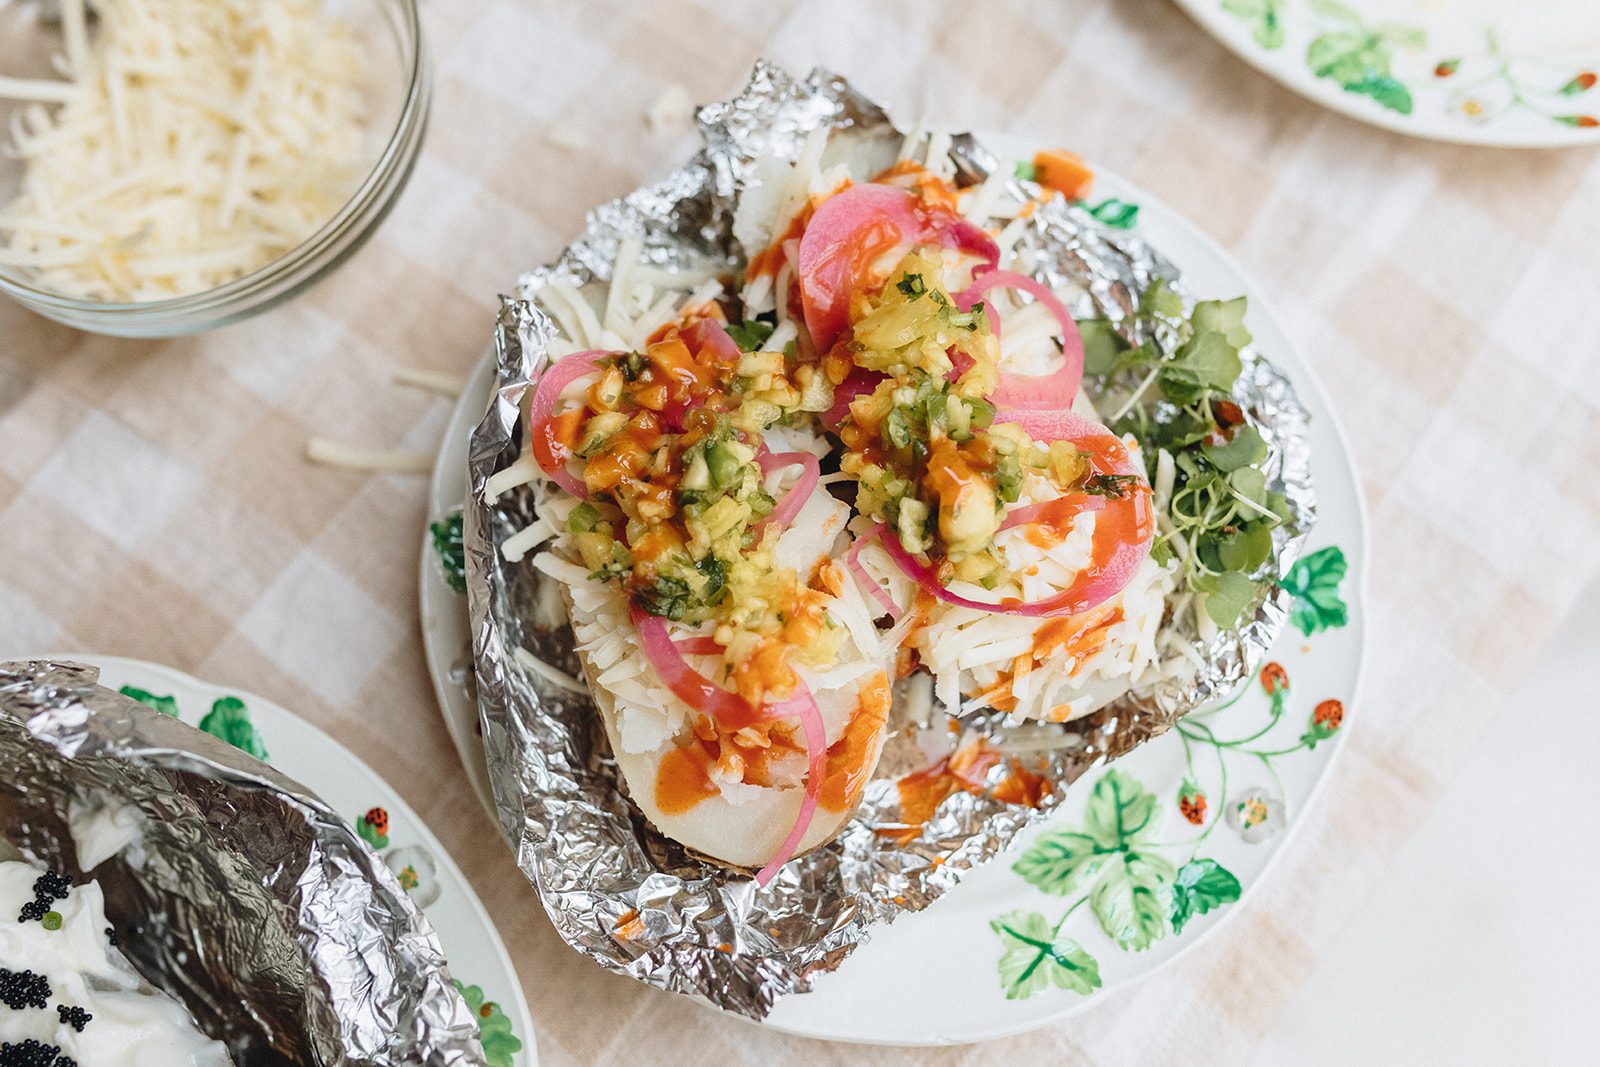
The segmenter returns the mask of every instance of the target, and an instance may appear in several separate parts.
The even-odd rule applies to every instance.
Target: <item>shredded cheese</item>
[[[69,295],[98,300],[147,301],[204,291],[261,267],[299,245],[341,208],[362,178],[363,54],[351,27],[324,13],[318,0],[87,0],[99,20],[93,37],[88,33],[85,0],[61,0],[66,55],[56,63],[68,81],[0,79],[0,96],[36,102],[12,122],[10,149],[27,165],[19,193],[0,217],[0,264],[34,269],[40,284]]]
[[[393,383],[436,393],[440,395],[453,398],[458,397],[465,390],[466,379],[459,375],[413,367],[406,367],[398,370],[393,374]]]
[[[434,457],[421,453],[353,448],[319,437],[313,437],[306,442],[306,455],[309,460],[320,465],[359,471],[416,474],[428,474],[434,466]]]

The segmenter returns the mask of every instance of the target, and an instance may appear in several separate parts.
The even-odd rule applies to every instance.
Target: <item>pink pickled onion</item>
[[[765,474],[788,466],[799,465],[804,468],[800,479],[786,492],[773,511],[754,526],[758,531],[770,523],[776,523],[780,530],[788,527],[815,490],[820,476],[820,469],[817,457],[809,452],[794,452],[774,453],[766,451],[764,447],[757,457],[757,462]]]
[[[989,270],[978,275],[973,284],[954,298],[963,311],[968,310],[993,288],[1014,288],[1030,294],[1053,315],[1061,329],[1064,362],[1060,368],[1047,375],[1027,376],[1001,372],[998,385],[990,399],[998,408],[1031,410],[1070,409],[1075,399],[1082,379],[1084,354],[1081,336],[1071,315],[1052,291],[1034,278],[1011,271]],[[1000,319],[991,306],[986,308],[991,331],[997,339],[1001,337]]]
[[[873,597],[886,614],[898,620],[903,612],[886,590],[877,582],[859,561],[859,555],[862,549],[879,537],[883,527],[879,526],[854,542],[847,556],[846,565]]]
[[[716,642],[713,636],[706,635],[679,640],[674,642],[675,646],[682,652],[686,654],[713,654],[720,655],[725,651],[724,647]]]
[[[755,876],[756,883],[763,888],[770,883],[780,870],[795,854],[813,820],[826,776],[827,748],[826,735],[819,708],[805,683],[796,674],[795,683],[798,696],[804,705],[799,714],[805,738],[808,760],[808,768],[804,796],[795,822],[774,856]],[[796,698],[792,697],[785,703],[792,704]]]
[[[632,604],[631,617],[639,633],[644,654],[662,683],[692,708],[709,714],[726,729],[735,730],[760,723],[796,717],[801,721],[808,753],[808,772],[804,796],[796,822],[770,862],[756,876],[757,883],[764,887],[794,854],[812,822],[826,773],[826,735],[819,708],[804,681],[795,674],[795,694],[780,702],[756,707],[744,698],[713,683],[687,664],[682,651],[673,641],[663,620]],[[701,638],[690,638],[684,644],[698,648]]]
[[[1105,509],[1106,497],[1090,494],[1071,494],[1055,500],[1023,506],[1008,513],[997,532],[1047,519],[1058,521],[1086,512],[1097,512]]]
[[[742,697],[717,685],[690,667],[672,640],[662,619],[633,604],[631,608],[632,619],[640,634],[643,652],[663,684],[692,708],[707,713],[731,730],[751,725],[762,720],[762,713]]]
[[[703,317],[681,331],[681,337],[693,352],[698,354],[709,351],[719,363],[737,363],[744,353],[728,333],[723,323],[715,318]]]
[[[826,353],[849,324],[849,300],[881,257],[892,251],[920,243],[935,243],[974,254],[992,268],[998,261],[998,246],[987,232],[954,213],[929,211],[914,193],[897,186],[871,183],[849,187],[819,204],[801,238],[796,263],[807,330],[818,353]]]
[[[1073,615],[1097,606],[1123,590],[1149,551],[1155,525],[1148,484],[1120,440],[1104,427],[1070,411],[1013,411],[1000,413],[996,421],[1015,423],[1037,441],[1069,440],[1089,452],[1100,473],[1137,477],[1141,483],[1118,497],[1105,498],[1098,506],[1084,505],[1103,514],[1095,526],[1091,562],[1066,590],[1039,602],[1007,600],[996,603],[972,600],[950,592],[938,579],[935,570],[910,554],[888,527],[881,524],[876,528],[883,546],[898,566],[923,590],[945,602],[982,611],[1033,617]]]
[[[614,353],[600,350],[588,350],[569,355],[548,367],[540,377],[530,402],[529,412],[530,446],[533,435],[547,434],[555,406],[562,391],[575,380],[599,369],[601,362]],[[590,494],[583,482],[567,470],[564,457],[551,446],[548,458],[534,447],[534,458],[549,477],[564,489],[576,496],[587,499]]]
[[[862,370],[858,368],[851,371],[844,381],[835,387],[833,406],[821,416],[825,428],[836,433],[847,414],[850,403],[859,396],[872,392],[885,377],[881,372]]]

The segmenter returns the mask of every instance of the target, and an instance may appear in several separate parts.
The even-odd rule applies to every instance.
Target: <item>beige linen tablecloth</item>
[[[1600,565],[1600,429],[1594,313],[1600,306],[1600,153],[1461,149],[1389,135],[1316,108],[1234,60],[1171,5],[1157,0],[1061,0],[1055,3],[537,3],[512,0],[424,0],[437,92],[429,140],[409,189],[378,236],[328,282],[282,310],[200,338],[146,344],[89,337],[0,306],[0,651],[77,649],[151,659],[272,698],[325,728],[368,760],[430,821],[496,917],[525,982],[544,1063],[1236,1063],[1245,1058],[1430,805],[1468,745],[1489,729],[1539,730],[1540,709],[1498,704]],[[1259,280],[1342,414],[1363,473],[1373,525],[1371,638],[1364,697],[1344,758],[1283,857],[1225,931],[1162,972],[1057,1028],[984,1046],[925,1052],[828,1045],[765,1032],[603,972],[559,943],[459,768],[425,676],[417,614],[417,556],[424,516],[424,479],[313,468],[302,457],[307,436],[431,453],[438,444],[449,402],[390,384],[403,365],[465,374],[487,343],[496,294],[575,233],[586,209],[678,163],[695,144],[687,124],[648,128],[644,112],[673,85],[704,101],[736,90],[760,54],[800,67],[823,62],[891,104],[903,120],[1012,132],[1079,149],[1195,218]]]

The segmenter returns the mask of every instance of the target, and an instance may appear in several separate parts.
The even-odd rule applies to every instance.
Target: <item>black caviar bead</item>
[[[21,922],[40,921],[46,913],[51,910],[49,901],[36,899],[24,903],[20,910],[18,921]]]
[[[51,901],[61,899],[66,899],[72,886],[72,882],[64,876],[48,871],[39,876],[35,881],[33,889],[36,899]]]
[[[28,1039],[18,1044],[5,1043],[0,1045],[0,1067],[62,1067],[62,1061],[57,1059],[60,1049],[56,1046],[46,1045],[34,1039]]]
[[[82,1007],[57,1004],[57,1011],[61,1024],[72,1026],[79,1033],[83,1032],[84,1028],[93,1018],[92,1014],[87,1012]]]
[[[109,944],[113,947],[118,946],[117,934],[113,927],[107,926],[104,931],[108,939]]]
[[[46,1008],[52,995],[48,979],[29,970],[14,972],[0,967],[0,1002],[11,1009],[20,1011],[26,1008]],[[5,1067],[4,1062],[0,1060],[0,1067]]]

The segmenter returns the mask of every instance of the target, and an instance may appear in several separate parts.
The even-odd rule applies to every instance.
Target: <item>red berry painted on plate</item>
[[[387,832],[389,819],[387,811],[381,807],[373,807],[366,812],[363,819],[379,836],[386,836]]]
[[[1207,798],[1205,793],[1193,783],[1186,780],[1180,792],[1179,805],[1180,813],[1189,823],[1198,826],[1203,824],[1207,813]]]
[[[1337,731],[1342,723],[1344,712],[1342,702],[1336,699],[1329,699],[1321,702],[1314,708],[1313,721],[1316,726],[1329,733]]]
[[[1260,673],[1260,682],[1264,690],[1271,696],[1289,690],[1289,677],[1285,668],[1279,663],[1274,660],[1264,665]]]
[[[1446,78],[1455,74],[1459,68],[1460,64],[1460,59],[1451,59],[1440,62],[1436,67],[1434,73],[1437,78]]]

